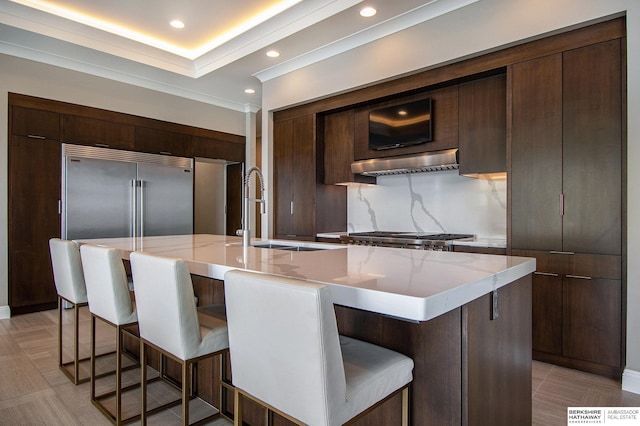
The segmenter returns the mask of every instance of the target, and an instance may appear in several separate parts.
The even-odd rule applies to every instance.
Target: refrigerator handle
[[[131,231],[130,235],[135,238],[137,235],[137,193],[136,195],[137,190],[137,186],[138,181],[135,179],[131,179],[131,206],[132,204],[131,213]]]
[[[146,181],[140,180],[138,182],[140,189],[139,213],[140,231],[140,237],[144,237],[144,198],[145,200],[144,193],[144,182]]]

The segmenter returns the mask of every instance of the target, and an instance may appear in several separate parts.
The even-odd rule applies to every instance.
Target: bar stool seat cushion
[[[228,348],[228,339],[225,306],[221,304],[219,305],[209,305],[197,308],[198,318],[200,329],[201,342],[199,346],[198,356],[222,350]]]
[[[385,348],[341,335],[340,342],[346,379],[346,402],[343,406],[344,411],[340,417],[341,421],[346,421],[354,417],[366,408],[372,406],[383,398],[412,381],[413,362],[410,358]]]
[[[221,327],[226,326],[226,310],[224,304],[214,304],[210,305],[206,305],[201,307],[197,307],[197,312],[200,328],[201,337],[206,337],[208,333],[213,332],[218,334],[223,332]],[[228,344],[228,338],[227,340],[227,346]]]

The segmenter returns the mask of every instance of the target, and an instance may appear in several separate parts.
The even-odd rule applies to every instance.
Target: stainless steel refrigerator
[[[67,239],[193,234],[193,159],[85,146],[63,144],[62,171],[62,237]]]

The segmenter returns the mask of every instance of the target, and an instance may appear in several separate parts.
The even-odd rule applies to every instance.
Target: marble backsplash
[[[353,185],[348,188],[348,232],[359,232],[376,230],[439,233],[468,233],[483,238],[506,238],[506,179],[496,180],[476,179],[460,176],[457,170],[435,172],[377,177],[378,185]]]

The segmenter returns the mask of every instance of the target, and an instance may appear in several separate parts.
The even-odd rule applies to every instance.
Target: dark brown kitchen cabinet
[[[622,208],[622,89],[621,43],[619,39],[565,52],[563,56],[563,188],[564,195],[563,218],[563,250],[578,252],[621,255]]]
[[[532,338],[534,359],[579,369],[619,379],[624,367],[624,349],[622,315],[622,272],[620,256],[525,250],[512,250],[512,255],[536,258],[537,267],[533,277],[532,300]]]
[[[511,195],[512,213],[511,243],[514,248],[621,255],[622,230],[622,84],[620,40],[613,40],[513,65],[512,72],[512,100],[513,106]]]
[[[285,239],[315,240],[318,232],[346,231],[346,187],[322,184],[322,175],[323,159],[317,152],[320,136],[316,124],[316,114],[296,115],[282,119],[276,114],[274,118],[274,147],[273,152],[274,170],[275,216],[274,233],[275,237]]]
[[[354,109],[328,114],[323,117],[324,123],[323,129],[324,145],[324,184],[332,184],[350,182],[354,182],[354,176],[351,172],[350,166],[354,159]]]
[[[622,308],[620,279],[612,279],[584,276],[566,275],[563,280],[563,346],[563,354],[568,357],[598,364],[615,367],[615,378],[621,377],[623,366],[621,356],[621,318],[620,313]]]
[[[145,152],[156,154],[170,155],[182,157],[192,157],[191,134],[180,133],[159,129],[150,128],[141,126],[135,126],[135,141],[134,145],[136,151]]]
[[[625,353],[622,267],[623,143],[622,126],[623,108],[622,49],[620,38],[515,64],[511,67],[512,99],[511,190],[511,254],[536,256],[538,261],[533,283],[533,346],[535,359],[617,378],[621,377]]]
[[[11,120],[10,124],[11,134],[19,136],[24,136],[36,139],[43,139],[58,140],[60,136],[60,114],[55,112],[12,105],[10,114]]]
[[[135,128],[133,125],[98,119],[89,117],[66,114],[62,114],[62,123],[61,142],[70,144],[85,145],[116,149],[129,150],[134,150],[134,140]]]
[[[511,189],[511,247],[518,249],[547,250],[562,251],[562,217],[560,213],[560,195],[562,191],[562,53],[515,64],[512,68],[512,100]]]
[[[275,238],[315,239],[315,204],[316,182],[315,129],[315,115],[311,114],[280,121],[274,122],[274,154],[275,224]]]
[[[8,234],[9,304],[12,315],[54,308],[58,302],[52,272],[48,244],[50,238],[60,236],[60,220],[59,211],[61,168],[61,144],[56,140],[10,135],[8,154]],[[13,109],[12,118],[20,122],[27,117],[15,117],[23,112]],[[40,133],[41,122],[34,126],[34,133]],[[33,117],[33,111],[27,111],[27,116]],[[49,116],[45,111],[42,116]]]
[[[245,156],[245,147],[244,138],[238,138],[237,142],[216,139],[208,137],[198,136],[193,136],[191,144],[192,144],[192,154],[194,157],[198,157],[214,159],[219,159],[232,162],[244,162]]]
[[[458,100],[459,142],[459,174],[470,175],[506,172],[506,74],[495,75],[459,84]]]
[[[501,255],[506,255],[506,248],[502,247],[493,247],[471,246],[467,246],[460,244],[454,244],[453,247],[453,251],[457,252],[470,253],[492,254]]]
[[[319,131],[322,135],[322,140],[324,163],[324,184],[331,185],[353,182],[362,183],[376,183],[376,177],[353,174],[351,171],[351,165],[354,160],[354,140],[355,112],[353,108],[349,110],[329,113],[320,117],[322,125]]]

